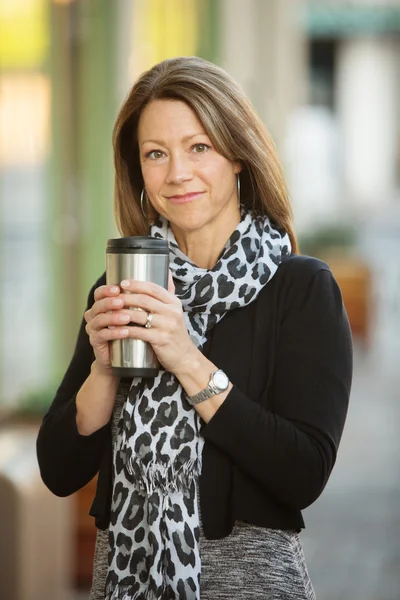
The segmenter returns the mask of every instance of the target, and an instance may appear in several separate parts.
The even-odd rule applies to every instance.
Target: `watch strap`
[[[191,405],[195,405],[208,399],[214,395],[218,394],[225,390],[226,388],[221,389],[216,386],[213,380],[215,373],[212,373],[211,376],[210,381],[206,388],[205,388],[196,394],[192,396],[188,396],[188,400]]]
[[[218,391],[215,387],[211,381],[207,387],[196,394],[187,398],[191,404],[196,404],[202,402],[207,399],[218,393]]]

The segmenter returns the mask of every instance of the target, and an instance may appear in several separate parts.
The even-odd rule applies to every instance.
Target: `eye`
[[[195,144],[192,148],[194,152],[195,153],[204,153],[211,147],[206,144],[202,143],[197,143],[199,144]]]
[[[162,151],[158,150],[153,150],[145,154],[146,159],[147,158],[151,158],[149,159],[154,160],[161,158],[164,154]]]

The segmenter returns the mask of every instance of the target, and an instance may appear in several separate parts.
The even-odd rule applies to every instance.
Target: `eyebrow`
[[[198,133],[191,134],[183,137],[181,141],[184,142],[188,141],[193,138],[199,136],[207,136],[207,133],[198,132]],[[144,140],[141,145],[142,146],[146,143],[151,143],[166,146],[165,142],[161,140],[156,140],[150,139],[152,140]]]

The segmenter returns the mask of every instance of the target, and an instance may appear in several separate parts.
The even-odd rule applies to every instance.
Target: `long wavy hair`
[[[119,113],[114,127],[113,138],[115,173],[115,187],[114,204],[116,221],[120,232],[123,236],[148,235],[149,223],[141,211],[140,196],[144,185],[141,170],[137,134],[139,120],[144,107],[154,100],[173,99],[185,102],[196,114],[217,152],[229,160],[240,162],[242,169],[240,176],[241,189],[240,194],[241,203],[260,214],[267,215],[274,224],[288,233],[292,246],[292,252],[298,252],[297,240],[294,232],[291,205],[281,166],[271,137],[239,85],[221,68],[203,59],[196,57],[179,57],[163,61],[142,74],[133,86]]]

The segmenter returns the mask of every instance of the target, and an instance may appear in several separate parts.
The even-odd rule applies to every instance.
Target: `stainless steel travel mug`
[[[106,254],[106,279],[107,285],[120,285],[121,281],[125,279],[154,282],[167,289],[168,285],[169,253],[168,241],[150,237],[133,236],[108,240]],[[140,340],[130,338],[126,339],[114,340],[110,343],[112,374],[121,377],[153,377],[157,375],[160,366],[151,345]]]

